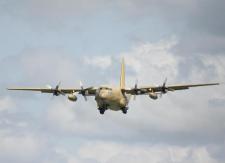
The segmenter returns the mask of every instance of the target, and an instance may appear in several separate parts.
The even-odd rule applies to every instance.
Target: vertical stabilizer
[[[120,81],[120,87],[121,89],[125,89],[125,65],[124,58],[122,59],[121,68]]]

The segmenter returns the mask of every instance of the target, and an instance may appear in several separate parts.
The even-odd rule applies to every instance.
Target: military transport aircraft
[[[87,96],[94,96],[98,106],[98,110],[100,111],[100,114],[104,114],[104,112],[108,109],[115,111],[119,111],[120,110],[125,114],[127,113],[129,100],[133,95],[135,100],[136,95],[148,95],[151,99],[156,100],[160,95],[165,94],[169,91],[184,90],[188,89],[191,87],[210,86],[215,85],[219,85],[219,83],[194,84],[184,85],[176,85],[166,86],[166,84],[167,78],[161,86],[154,86],[138,87],[137,82],[136,83],[134,87],[135,88],[126,88],[125,85],[125,65],[124,60],[123,58],[121,65],[120,86],[118,87],[103,86],[95,87],[90,87],[84,88],[81,82],[80,83],[80,88],[70,88],[66,89],[64,88],[60,88],[60,83],[54,88],[50,87],[50,86],[46,88],[8,88],[8,90],[32,91],[37,91],[43,93],[50,93],[54,95],[52,96],[66,95],[67,93],[69,100],[74,102],[77,101],[77,94],[79,94],[83,96],[86,101],[87,99],[86,95]]]

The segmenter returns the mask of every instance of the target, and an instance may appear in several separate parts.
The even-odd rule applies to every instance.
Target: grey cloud
[[[54,1],[50,0],[46,1],[41,1],[33,0],[31,1],[23,1],[19,2],[9,1],[3,1],[1,7],[2,5],[1,13],[13,15],[13,17],[25,18],[26,22],[30,24],[34,24],[33,28],[44,28],[50,25],[52,31],[61,26],[66,26],[66,22],[71,21],[75,22],[81,18],[82,18],[85,23],[86,17],[80,16],[90,13],[88,19],[95,14],[93,13],[99,13],[104,14],[110,9],[116,10],[118,13],[116,16],[116,21],[122,21],[126,23],[144,21],[147,19],[157,19],[163,22],[167,28],[171,30],[171,34],[174,34],[178,36],[180,40],[179,44],[174,49],[178,55],[193,55],[210,52],[214,54],[223,54],[225,42],[224,40],[225,24],[223,20],[224,14],[224,1],[222,0],[215,2],[209,0],[187,1],[182,1],[174,0],[170,1],[166,0],[155,1],[153,0],[149,1],[145,0],[117,1],[112,2],[107,0],[83,1],[74,1],[68,0],[64,1],[60,0]],[[138,37],[141,41],[144,37],[131,33],[129,38]],[[79,27],[81,31],[82,34],[82,27]],[[162,37],[159,32],[160,37]],[[12,5],[13,3],[17,4]]]
[[[213,36],[206,33],[202,34],[200,34],[197,32],[186,32],[188,33],[180,37],[183,38],[179,41],[181,42],[172,50],[178,55],[184,55],[192,57],[199,57],[199,55],[209,54],[210,53],[212,55],[224,55],[225,45],[225,38],[221,36]]]
[[[220,34],[218,35],[224,34],[224,26],[225,24],[223,20],[224,15],[224,1],[220,0],[215,3],[215,2],[208,0],[199,0],[195,1],[193,0],[187,1],[171,0],[173,1],[163,0],[158,1],[150,0],[151,1],[145,0],[133,0],[129,1],[123,1],[119,4],[128,10],[129,14],[134,15],[140,13],[140,20],[142,15],[143,18],[153,15],[157,17],[158,16],[168,20],[164,20],[170,25],[171,25],[177,21],[181,23],[187,24],[187,28],[191,28],[200,31],[206,31],[213,34]]]
[[[220,0],[215,3],[212,1],[199,0],[196,6],[196,8],[191,14],[190,12],[189,22],[189,26],[194,28],[195,30],[196,28],[199,33],[202,33],[202,31],[205,31],[205,33],[210,33],[214,35],[220,36],[224,36],[225,32],[224,27],[225,29],[225,24],[223,20],[224,16],[224,10],[225,2],[222,0]]]
[[[225,30],[224,16],[225,2],[222,0],[215,2],[209,0],[187,1],[179,1],[175,0],[169,1],[165,0],[159,1],[149,1],[143,0],[139,1],[134,0],[130,1],[123,1],[120,5],[124,7],[126,14],[131,16],[124,20],[132,20],[139,21],[147,19],[157,18],[163,21],[166,27],[172,30],[171,33],[175,34],[179,37],[180,41],[178,45],[174,49],[178,55],[195,55],[201,53],[224,54],[224,47],[225,43],[224,38]]]
[[[77,1],[67,0],[64,1],[60,0],[55,1],[51,0],[43,1],[45,0],[36,0],[16,2],[12,0],[10,1],[3,1],[1,7],[2,5],[2,14],[6,13],[10,14],[14,14],[14,16],[28,17],[32,16],[33,19],[41,17],[41,19],[45,19],[45,17],[49,17],[57,20],[63,18],[67,19],[77,14],[82,13],[93,13],[101,8],[103,11],[113,7],[120,12],[126,14],[136,17],[138,14],[139,20],[143,20],[144,18],[153,16],[164,19],[164,20],[169,26],[173,26],[174,22],[177,26],[180,23],[187,24],[186,28],[190,28],[190,30],[196,30],[200,33],[204,32],[214,34],[219,36],[224,35],[224,28],[225,24],[223,20],[224,6],[225,1],[221,0],[217,1],[216,3],[208,0],[200,0],[196,1],[192,0],[188,1],[184,1],[172,0],[173,1],[163,0],[157,1],[153,0],[149,1],[145,0],[117,1],[112,2],[107,0],[82,1],[76,0]],[[125,21],[132,19],[132,16]],[[13,3],[17,3],[13,5]]]
[[[49,20],[61,20],[64,18],[74,16],[79,16],[92,13],[100,8],[101,8],[109,3],[108,1],[102,0],[96,0],[89,2],[91,1],[85,0],[81,1],[77,0],[34,0],[26,1],[28,0],[23,0],[19,2],[17,1],[12,0],[8,1],[3,1],[1,4],[1,13],[4,14],[10,14],[8,15],[29,19],[34,18],[38,20],[47,18]]]
[[[213,99],[209,101],[209,106],[213,108],[213,107],[217,107],[222,108],[224,105],[225,107],[225,100],[220,98],[215,98],[217,99]]]

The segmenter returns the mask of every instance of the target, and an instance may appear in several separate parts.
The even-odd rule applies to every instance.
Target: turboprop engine
[[[77,96],[74,94],[69,94],[68,97],[69,100],[74,102],[77,101]]]
[[[152,92],[150,92],[149,95],[150,98],[155,100],[158,99],[158,95],[156,93]]]

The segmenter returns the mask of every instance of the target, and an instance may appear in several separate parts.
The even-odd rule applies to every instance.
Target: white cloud
[[[51,105],[47,111],[47,120],[51,127],[56,126],[54,127],[62,129],[66,131],[68,131],[66,130],[73,131],[75,126],[73,126],[77,123],[75,121],[76,117],[76,114],[75,116],[73,109],[72,111],[72,106],[67,104],[66,102],[60,103],[62,102],[55,102],[52,106]]]
[[[24,136],[18,136],[1,135],[0,138],[0,158],[1,160],[5,160],[11,162],[15,161],[20,162],[31,162],[35,160],[39,155],[41,151],[43,145],[41,141],[37,138],[33,136],[28,135]]]
[[[176,77],[178,69],[177,66],[179,62],[179,58],[173,55],[170,51],[176,44],[177,40],[174,38],[170,40],[163,40],[157,43],[146,43],[136,47],[129,52],[123,53],[122,52],[121,56],[125,56],[126,60],[126,63],[129,67],[126,69],[130,68],[132,69],[136,72],[137,76],[136,77],[140,80],[146,83],[143,84],[154,83],[158,83],[159,81],[163,81],[165,77],[168,77],[170,81],[171,80]]]
[[[13,101],[12,100],[9,96],[7,96],[0,99],[0,111],[3,111],[11,108],[15,106]]]
[[[128,145],[120,143],[113,143],[101,141],[102,142],[94,142],[96,143],[91,142],[84,144],[79,150],[79,156],[82,158],[90,158],[102,163],[121,162],[129,162],[133,163],[138,162],[149,162],[156,163],[160,162],[183,163],[193,162],[194,163],[203,163],[201,162],[210,163],[217,163],[218,161],[211,156],[206,147],[202,146],[193,147],[191,146],[184,146],[184,147],[169,145],[150,145],[152,146],[146,145]]]
[[[89,137],[90,132],[93,137],[100,134],[104,133],[103,128],[104,130],[105,124],[101,124],[101,120],[98,120],[99,116],[100,116],[97,109],[97,106],[89,102],[84,102],[82,97],[80,97],[78,102],[72,103],[74,102],[67,101],[67,99],[62,99],[65,101],[60,101],[56,102],[56,101],[48,107],[48,109],[46,112],[46,122],[49,127],[59,133],[62,133],[66,135],[68,134],[72,134],[77,136],[81,135],[85,137]],[[93,100],[95,99],[91,99],[89,100]],[[86,106],[81,106],[84,105]]]
[[[211,66],[214,70],[213,78],[215,75],[218,78],[219,82],[224,82],[225,76],[224,72],[225,68],[224,59],[225,61],[225,56],[223,55],[206,55],[202,61],[206,67],[210,67]],[[208,76],[207,71],[205,71],[205,75]],[[211,76],[207,77],[210,78],[210,77]]]

